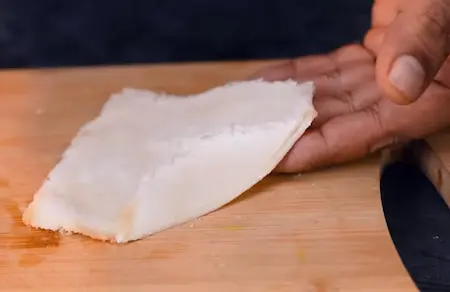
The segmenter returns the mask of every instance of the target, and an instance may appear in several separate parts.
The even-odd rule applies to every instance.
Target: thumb
[[[399,104],[408,104],[417,100],[426,89],[434,78],[449,54],[450,44],[449,38],[450,34],[450,0],[411,0],[403,2],[409,7],[404,7],[387,29],[385,36],[378,55],[376,66],[376,75],[379,86],[392,101]]]

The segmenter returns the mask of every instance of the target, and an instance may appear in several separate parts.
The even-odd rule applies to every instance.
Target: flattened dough
[[[293,81],[273,82],[257,80],[232,83],[195,95],[182,97],[161,94],[149,91],[127,89],[111,97],[97,118],[83,126],[63,155],[62,159],[49,174],[23,215],[23,223],[37,228],[81,233],[92,238],[120,242],[126,242],[139,239],[157,232],[199,217],[215,210],[236,198],[271,172],[298,139],[310,125],[317,114],[312,103],[314,88],[312,81],[300,84]]]

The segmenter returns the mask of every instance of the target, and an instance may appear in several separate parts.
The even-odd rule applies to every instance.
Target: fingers
[[[383,42],[386,29],[384,28],[375,28],[368,31],[365,37],[364,42],[364,46],[374,54],[377,55],[379,52]],[[450,89],[450,57],[447,58],[441,67],[438,73],[434,79],[446,87]]]
[[[319,127],[329,120],[337,116],[361,110],[377,102],[380,97],[380,92],[375,81],[374,74],[374,61],[372,55],[368,54],[366,50],[360,50],[360,46],[352,46],[337,51],[329,57],[335,65],[334,71],[328,74],[324,74],[313,80],[316,85],[316,91],[314,101],[314,106],[318,112],[318,116],[313,122],[312,127]]]
[[[280,64],[266,68],[254,74],[253,78],[263,78],[267,80],[276,80],[295,79],[301,81],[311,80],[315,82],[316,88],[314,99],[314,104],[319,114],[311,127],[318,127],[330,119],[339,115],[361,110],[379,100],[380,92],[375,84],[374,71],[374,56],[360,45],[350,45],[337,50],[331,54],[298,58],[294,61],[284,62]]]
[[[324,55],[317,55],[313,56],[306,56],[293,60],[282,62],[282,63],[264,68],[254,73],[249,79],[255,79],[262,78],[267,81],[281,81],[290,79],[294,79],[298,81],[307,81],[326,73],[334,70],[334,64]]]
[[[334,69],[336,69],[339,65],[356,63],[367,62],[371,62],[374,60],[374,56],[369,53],[362,45],[348,45],[338,49],[327,55],[331,62],[335,64]]]
[[[275,170],[277,172],[301,172],[326,166],[340,163],[363,157],[375,150],[374,145],[383,146],[379,143],[390,137],[384,136],[383,124],[379,118],[379,114],[376,107],[371,107],[369,109],[334,118],[320,128],[311,131],[300,139],[286,156]],[[392,141],[387,140],[384,144],[388,144]]]
[[[301,82],[318,79],[322,76],[337,77],[336,72],[341,72],[343,67],[351,64],[360,63],[373,63],[374,57],[365,49],[359,45],[350,45],[339,49],[329,54],[318,55],[301,57],[290,61],[286,61],[276,65],[265,68],[256,72],[251,77],[251,79],[263,78],[268,81],[294,79]],[[332,82],[334,78],[327,78]]]
[[[404,140],[417,139],[443,129],[450,124],[450,90],[434,82],[425,92],[421,98],[416,102],[406,106],[397,105],[392,103],[388,100],[382,100],[380,103],[380,119],[384,121],[385,129],[387,135],[393,135],[400,137]]]
[[[333,71],[321,75],[313,79],[316,87],[315,96],[327,95],[342,95],[354,90],[359,87],[366,84],[368,82],[375,80],[374,61],[362,62],[357,63],[341,64]]]
[[[450,29],[450,3],[446,0],[413,0],[404,2],[403,6],[398,9],[403,12],[398,14],[395,19],[388,27],[378,54],[376,72],[378,83],[388,97],[393,101],[399,104],[408,104],[418,99],[433,80],[450,51],[449,33]]]
[[[397,15],[399,8],[399,2],[401,1],[395,0],[375,0],[372,7],[372,28],[386,27],[392,23],[395,19]]]
[[[353,87],[352,91],[347,91],[340,94],[332,95],[327,95],[317,96],[314,100],[314,105],[318,113],[317,118],[313,121],[312,128],[316,128],[321,126],[329,120],[338,116],[360,111],[374,104],[379,101],[381,97],[381,92],[373,78],[361,83],[357,86]]]
[[[301,172],[350,161],[363,157],[372,152],[395,143],[417,139],[441,130],[450,125],[450,90],[434,82],[426,91],[421,99],[412,104],[404,106],[395,104],[386,99],[381,99],[377,106],[373,106],[363,110],[331,119],[319,128],[312,129],[297,142],[275,170],[277,172]]]
[[[377,55],[378,55],[382,46],[384,39],[386,31],[386,29],[384,28],[371,28],[366,34],[364,40],[364,45],[366,49],[370,50],[372,54]]]
[[[440,69],[435,79],[437,82],[448,88],[450,88],[450,57],[447,57],[447,58],[443,65]]]

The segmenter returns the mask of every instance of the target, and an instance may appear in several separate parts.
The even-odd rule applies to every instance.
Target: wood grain
[[[399,158],[406,162],[414,164],[419,167],[428,178],[438,191],[448,206],[450,207],[450,129],[436,134],[419,141],[414,141],[408,145],[397,150],[397,158]]]
[[[95,117],[109,95],[126,87],[145,88],[183,94],[199,92],[228,81],[245,78],[268,62],[236,62],[232,63],[121,67],[77,68],[52,70],[6,71],[0,73],[0,208],[4,210],[0,214],[0,290],[11,291],[145,291],[355,291],[416,291],[415,287],[400,261],[389,235],[381,207],[379,188],[379,157],[368,159],[356,163],[300,176],[270,176],[229,205],[198,220],[193,221],[130,244],[116,245],[95,241],[78,235],[70,236],[28,229],[20,221],[21,212],[82,124]]]

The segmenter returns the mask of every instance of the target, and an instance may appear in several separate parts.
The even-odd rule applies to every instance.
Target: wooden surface
[[[416,289],[401,262],[390,238],[382,211],[379,190],[379,161],[377,157],[324,171],[297,176],[270,176],[228,206],[200,219],[127,245],[116,245],[99,242],[80,236],[63,236],[59,234],[27,229],[20,221],[21,212],[82,124],[95,117],[109,95],[126,87],[147,88],[181,94],[199,92],[228,81],[245,78],[265,63],[229,63],[219,64],[116,68],[76,69],[36,71],[11,71],[0,73],[0,210],[0,291],[7,291],[142,291],[359,291],[415,291]]]
[[[399,151],[401,159],[407,162],[415,164],[421,168],[423,173],[426,175],[439,192],[446,203],[450,208],[450,129],[431,136],[423,140],[414,142]]]

